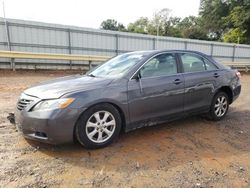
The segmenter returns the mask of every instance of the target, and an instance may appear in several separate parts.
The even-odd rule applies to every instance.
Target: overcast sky
[[[122,0],[88,0],[90,1],[82,0],[4,0],[6,17],[11,18],[30,20],[61,24],[87,27],[94,28],[99,28],[102,21],[109,18],[114,19],[126,25],[129,23],[134,21],[140,17],[152,17],[154,12],[163,8],[168,8],[172,10],[171,16],[183,17],[191,15],[198,15],[199,4],[200,0]],[[0,0],[1,3],[0,16],[3,17],[2,4],[2,0]]]

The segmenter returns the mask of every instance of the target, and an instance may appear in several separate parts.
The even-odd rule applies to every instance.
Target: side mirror
[[[143,89],[141,81],[141,73],[140,72],[136,75],[134,76],[136,77],[134,77],[137,82],[139,83],[140,91],[142,94],[143,90]]]
[[[139,73],[135,75],[134,78],[137,82],[138,81],[141,79],[141,74]]]

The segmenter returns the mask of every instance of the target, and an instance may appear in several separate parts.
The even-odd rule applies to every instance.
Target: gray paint
[[[79,75],[69,76],[41,83],[30,88],[24,91],[24,94],[34,98],[34,101],[23,110],[16,110],[17,124],[26,137],[50,143],[60,143],[69,142],[73,140],[74,127],[79,116],[87,109],[94,105],[101,103],[110,103],[119,108],[124,117],[123,125],[126,132],[144,126],[148,126],[180,118],[187,115],[208,112],[213,97],[218,90],[223,87],[227,87],[231,91],[233,96],[232,101],[236,99],[239,95],[241,86],[239,80],[235,75],[235,71],[227,68],[221,64],[217,63],[209,57],[199,52],[187,51],[150,51],[149,54],[129,70],[127,74],[120,78],[115,79],[107,78],[93,77],[85,75]],[[151,58],[161,53],[167,53],[176,54],[178,71],[177,75],[155,77],[136,79],[138,70]],[[205,71],[193,73],[183,73],[183,70],[178,53],[193,53],[195,55],[203,57],[218,67],[218,69],[211,71]],[[38,111],[28,111],[41,100],[56,98],[75,98],[75,100],[70,106],[65,109],[60,110]],[[47,133],[48,137],[46,140],[35,136],[36,131]],[[216,73],[220,77],[214,77]],[[175,80],[179,80],[178,84]]]

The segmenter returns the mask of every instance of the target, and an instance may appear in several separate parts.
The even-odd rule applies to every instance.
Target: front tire
[[[224,92],[218,92],[214,97],[211,105],[209,115],[210,119],[215,120],[213,121],[218,121],[224,118],[226,115],[228,111],[229,105],[229,100],[228,95]]]
[[[106,146],[112,143],[113,140],[118,136],[121,129],[122,121],[121,123],[121,118],[119,112],[113,105],[109,104],[100,104],[93,107],[92,107],[82,114],[76,124],[76,132],[75,130],[76,137],[80,144],[87,148],[92,149],[101,148]]]

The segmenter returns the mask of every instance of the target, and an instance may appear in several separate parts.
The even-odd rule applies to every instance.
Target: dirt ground
[[[0,187],[80,187],[186,187],[250,187],[250,75],[242,75],[242,92],[240,98],[232,104],[226,118],[219,122],[212,122],[199,117],[192,117],[164,125],[160,125],[141,129],[121,135],[112,145],[104,149],[92,150],[86,150],[78,144],[73,144],[54,146],[26,140],[17,132],[14,126],[10,124],[6,118],[9,112],[13,112],[17,98],[24,89],[38,82],[68,74],[70,72],[18,72],[14,73],[0,71]]]

